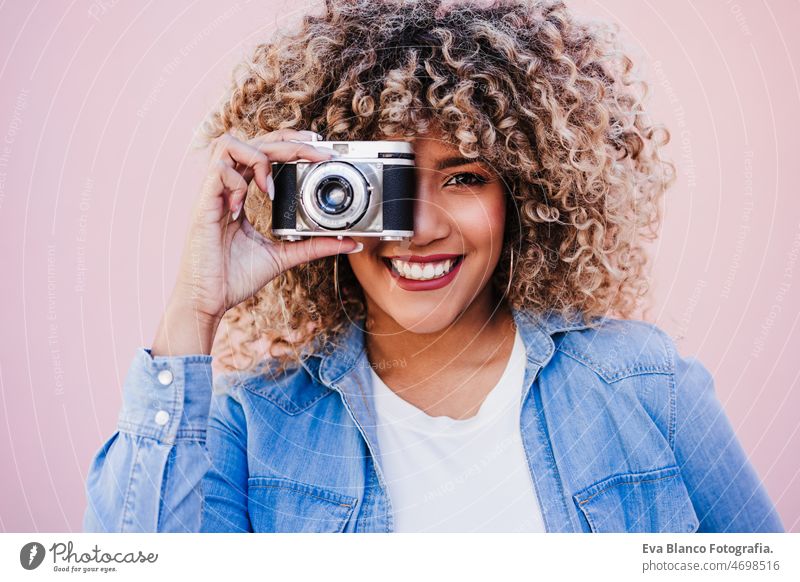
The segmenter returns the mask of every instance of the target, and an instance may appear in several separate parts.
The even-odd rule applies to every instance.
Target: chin
[[[452,308],[452,304],[447,308],[441,305],[431,306],[423,304],[397,306],[394,310],[391,306],[387,306],[386,313],[402,328],[415,334],[428,334],[441,332],[454,322],[458,312]]]

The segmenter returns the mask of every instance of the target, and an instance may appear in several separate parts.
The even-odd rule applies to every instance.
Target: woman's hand
[[[194,209],[176,283],[165,320],[172,319],[169,323],[163,322],[151,353],[162,352],[209,353],[216,327],[227,310],[250,297],[280,273],[299,264],[327,256],[354,251],[360,247],[352,238],[313,237],[297,242],[273,242],[257,232],[242,211],[249,182],[254,179],[259,188],[274,199],[274,185],[271,174],[271,163],[304,159],[314,162],[332,158],[333,150],[293,142],[287,140],[310,141],[319,136],[309,131],[279,130],[247,141],[225,134],[215,142],[210,167]],[[199,332],[199,338],[177,341],[178,336],[197,337]],[[183,331],[176,329],[177,325],[184,325]]]

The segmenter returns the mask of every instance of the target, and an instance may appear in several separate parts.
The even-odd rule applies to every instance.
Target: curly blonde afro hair
[[[282,128],[310,129],[330,140],[364,140],[425,134],[435,125],[442,138],[460,149],[464,157],[480,157],[504,178],[509,196],[504,248],[492,283],[503,291],[512,277],[507,303],[516,308],[538,311],[553,310],[572,317],[577,311],[587,322],[600,315],[631,316],[648,292],[644,243],[656,237],[661,218],[660,197],[674,179],[674,165],[662,159],[658,148],[669,141],[669,131],[651,123],[643,107],[648,85],[633,75],[633,61],[619,48],[615,26],[577,20],[561,1],[498,0],[489,4],[465,1],[444,5],[434,0],[329,0],[319,14],[307,14],[298,26],[255,48],[251,57],[237,68],[229,95],[203,126],[206,144],[227,131],[247,139]],[[226,315],[214,349],[230,369],[254,367],[267,349],[273,362],[298,363],[306,352],[333,336],[367,311],[362,291],[346,260],[338,261],[340,297],[334,291],[332,256],[290,269]],[[271,201],[251,184],[244,212],[257,229],[270,238]],[[514,275],[509,273],[509,255],[514,251]]]

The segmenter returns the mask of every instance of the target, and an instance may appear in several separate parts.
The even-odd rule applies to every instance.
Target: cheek
[[[450,210],[456,225],[462,237],[467,241],[471,241],[475,247],[486,247],[490,245],[498,245],[502,240],[505,225],[506,211],[505,200],[502,194],[485,196],[470,196],[455,202]]]

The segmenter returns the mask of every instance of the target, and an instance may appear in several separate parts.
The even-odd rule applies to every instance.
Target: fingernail
[[[240,202],[233,211],[232,214],[232,218],[235,222],[237,220],[241,211],[243,206],[243,202]]]
[[[274,202],[275,191],[275,187],[273,179],[270,173],[267,176],[267,192],[270,200]]]
[[[363,251],[363,243],[359,242],[358,242],[356,247],[353,249],[344,253],[345,254],[352,254]]]

